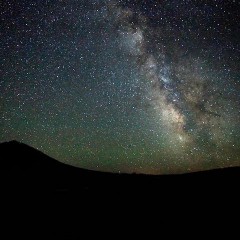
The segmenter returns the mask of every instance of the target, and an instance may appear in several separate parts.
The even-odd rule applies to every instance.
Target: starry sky
[[[239,28],[240,4],[239,0],[148,0],[37,0],[4,0],[0,5],[0,142],[17,140],[39,149],[50,156],[65,163],[84,168],[103,171],[132,173],[163,174],[180,173],[232,166],[240,166],[240,33]]]

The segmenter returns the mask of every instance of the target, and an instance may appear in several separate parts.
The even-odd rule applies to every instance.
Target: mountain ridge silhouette
[[[159,189],[167,191],[170,189],[178,191],[181,190],[188,190],[192,189],[192,184],[195,184],[196,188],[204,187],[209,189],[213,188],[223,188],[229,186],[233,187],[240,179],[240,167],[234,167],[183,174],[165,175],[126,174],[122,174],[105,172],[101,172],[79,168],[63,163],[52,158],[32,147],[16,141],[0,143],[1,174],[4,179],[8,179],[4,187],[11,189],[26,191],[62,191],[99,192],[103,191],[140,192],[158,191]]]

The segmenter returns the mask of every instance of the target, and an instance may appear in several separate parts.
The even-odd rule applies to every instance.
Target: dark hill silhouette
[[[224,205],[229,212],[229,206],[234,206],[232,212],[235,212],[239,203],[239,168],[233,168],[179,175],[154,176],[133,174],[117,174],[92,171],[78,168],[64,164],[53,159],[31,147],[15,141],[0,144],[1,182],[0,180],[1,202],[1,216],[3,220],[2,230],[6,230],[7,237],[14,236],[32,239],[40,235],[44,239],[81,239],[84,229],[90,229],[86,234],[98,232],[93,226],[102,226],[105,235],[106,227],[106,222],[115,225],[117,220],[121,227],[127,222],[131,228],[135,221],[144,223],[144,228],[147,221],[154,222],[157,230],[159,226],[159,221],[168,222],[172,228],[172,222],[178,214],[177,225],[181,222],[185,222],[185,217],[195,224],[191,215],[196,217],[201,216],[202,206],[208,207],[211,213],[214,209],[221,214]],[[202,214],[205,224],[207,215]],[[139,231],[139,225],[135,231]]]
[[[14,191],[43,191],[66,192],[70,191],[85,192],[99,192],[106,191],[138,193],[165,191],[166,192],[187,190],[195,191],[196,189],[200,190],[203,188],[213,189],[228,189],[236,186],[240,179],[240,167],[213,170],[179,175],[159,175],[121,174],[107,173],[88,170],[74,167],[60,162],[27,145],[15,141],[0,143],[1,171],[1,176],[5,179],[2,183],[4,188]]]

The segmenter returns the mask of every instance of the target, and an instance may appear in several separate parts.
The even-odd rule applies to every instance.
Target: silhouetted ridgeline
[[[91,226],[91,230],[86,234],[98,232],[93,226],[99,226],[105,232],[110,223],[124,229],[127,221],[131,229],[134,222],[144,223],[144,229],[150,220],[156,224],[155,229],[159,230],[159,221],[169,224],[172,228],[174,220],[185,225],[185,217],[196,225],[193,216],[204,220],[204,225],[210,213],[216,216],[221,215],[225,206],[227,212],[235,213],[239,204],[239,168],[233,168],[181,175],[153,176],[132,174],[114,174],[91,171],[73,167],[59,162],[28,146],[14,141],[0,144],[1,178],[1,215],[4,223],[3,227],[9,239],[23,236],[33,239],[40,234],[41,239],[82,239],[84,229]],[[121,221],[121,225],[116,225],[116,221]],[[139,232],[139,224],[135,231]],[[207,207],[207,214],[203,211]]]
[[[168,193],[186,191],[202,191],[206,189],[213,191],[221,189],[228,190],[236,186],[240,179],[240,168],[231,168],[214,170],[202,172],[178,175],[164,175],[156,176],[132,174],[123,174],[105,173],[78,168],[64,164],[52,158],[33,148],[21,143],[14,141],[0,144],[1,170],[1,175],[3,179],[1,184],[3,189],[9,189],[12,191],[42,191],[65,192],[76,192],[81,193],[109,191],[107,192],[134,193],[142,193],[151,192],[155,193],[162,192]]]

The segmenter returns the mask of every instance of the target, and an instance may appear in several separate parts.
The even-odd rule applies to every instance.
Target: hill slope
[[[27,145],[14,141],[0,144],[1,170],[1,175],[3,178],[2,187],[16,191],[52,191],[99,192],[105,191],[112,192],[155,192],[162,191],[169,192],[174,191],[199,190],[203,188],[214,189],[234,188],[240,180],[240,168],[231,168],[214,170],[202,172],[179,175],[163,175],[157,176],[130,174],[119,174],[98,172],[74,167],[60,162]]]

